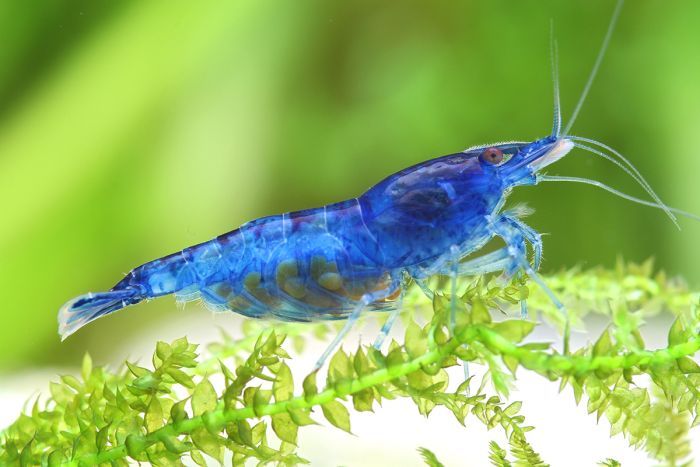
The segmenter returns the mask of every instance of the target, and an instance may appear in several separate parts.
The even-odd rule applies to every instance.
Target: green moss
[[[507,399],[517,370],[533,371],[573,391],[577,404],[585,397],[589,413],[609,419],[612,435],[623,434],[632,446],[645,449],[651,457],[673,466],[689,459],[688,431],[700,422],[700,368],[691,358],[700,350],[698,296],[689,292],[682,284],[651,273],[651,266],[619,266],[617,270],[565,271],[546,279],[567,305],[571,321],[579,326],[584,315],[591,311],[608,315],[611,322],[594,343],[562,355],[549,344],[525,341],[538,324],[527,320],[509,319],[494,311],[529,293],[519,284],[501,288],[484,279],[469,284],[456,302],[459,310],[452,334],[451,312],[452,296],[438,293],[431,307],[415,293],[407,301],[425,304],[421,313],[408,318],[403,342],[392,341],[386,353],[361,345],[353,352],[337,351],[329,362],[324,387],[317,386],[316,373],[304,376],[301,393],[294,393],[294,374],[290,371],[287,337],[302,351],[304,336],[324,336],[329,325],[281,325],[272,331],[253,321],[247,323],[244,338],[235,340],[227,336],[203,352],[185,338],[170,343],[158,342],[149,368],[130,363],[115,371],[93,366],[88,355],[83,362],[81,378],[65,376],[50,385],[50,400],[42,405],[38,402],[0,435],[0,464],[84,466],[98,464],[127,465],[130,459],[160,465],[180,465],[184,456],[203,466],[208,456],[220,461],[228,450],[239,463],[251,458],[268,463],[288,465],[304,463],[297,441],[298,429],[323,420],[350,433],[352,411],[375,411],[382,400],[402,397],[412,400],[421,414],[429,415],[436,406],[444,407],[468,427],[468,419],[504,431],[510,443],[507,450],[492,442],[489,455],[493,465],[546,465],[526,438],[532,428],[520,413],[521,402]],[[677,316],[669,330],[666,348],[646,350],[639,328],[645,317],[664,311]],[[461,383],[456,391],[448,391],[448,368],[464,361],[486,366],[487,372],[478,385],[472,377]],[[535,288],[528,298],[531,310],[540,310],[545,320],[563,329],[563,320]],[[421,453],[428,465],[441,465],[433,452],[421,447]],[[219,393],[209,381],[214,374],[222,375],[226,386]],[[652,384],[636,384],[647,377]],[[618,465],[609,459],[605,465]]]

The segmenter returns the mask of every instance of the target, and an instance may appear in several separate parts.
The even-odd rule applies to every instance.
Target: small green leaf
[[[592,353],[594,357],[599,356],[608,355],[611,351],[613,347],[610,335],[609,329],[606,329],[601,335],[596,342],[593,347]]]
[[[290,408],[288,412],[293,421],[296,425],[301,426],[311,425],[316,423],[310,416],[308,409],[292,409]]]
[[[328,374],[334,381],[339,380],[352,378],[354,375],[354,368],[347,354],[341,348],[334,354],[329,363]]]
[[[190,389],[195,386],[191,376],[190,376],[183,371],[175,367],[169,367],[167,370],[167,374],[173,378],[176,382]]]
[[[435,293],[433,297],[433,309],[436,314],[442,314],[448,311],[450,306],[450,299],[440,294]]]
[[[50,392],[53,399],[57,404],[64,406],[74,399],[75,393],[66,386],[62,384],[51,382],[50,385]]]
[[[182,337],[173,341],[170,345],[171,348],[174,353],[178,353],[183,352],[187,350],[189,345],[187,338],[188,337]]]
[[[355,371],[358,376],[362,376],[372,371],[372,368],[369,360],[362,348],[359,348],[355,355],[353,360],[353,364]]]
[[[404,363],[405,361],[404,353],[401,347],[395,347],[389,351],[389,353],[386,358],[386,366],[389,368],[397,367]]]
[[[138,378],[146,375],[152,373],[147,369],[130,363],[127,360],[126,365],[133,375]]]
[[[516,401],[511,404],[503,410],[503,413],[510,417],[512,417],[516,415],[520,410],[522,406],[522,402],[520,401]]]
[[[195,450],[191,450],[193,451],[190,451],[190,456],[193,461],[198,465],[201,467],[207,467],[208,463],[207,465],[206,459],[203,456],[200,451]]]
[[[158,341],[156,345],[156,354],[161,361],[165,361],[172,355],[172,351],[171,346],[164,342]]]
[[[163,422],[163,411],[160,402],[157,397],[152,397],[145,415],[144,420],[144,425],[148,432],[152,432],[156,430],[162,426]]]
[[[99,453],[103,450],[106,445],[108,438],[111,425],[106,425],[97,432],[96,437],[96,447]]]
[[[125,441],[125,445],[128,455],[137,460],[140,456],[141,452],[145,449],[146,445],[141,437],[135,434],[131,434],[126,437]]]
[[[303,386],[304,396],[307,401],[312,397],[318,393],[317,385],[316,380],[317,371],[314,371],[305,378],[303,382]]]
[[[681,320],[679,316],[673,323],[669,331],[668,340],[669,346],[679,345],[687,341],[686,331],[683,326],[683,325]]]
[[[66,459],[64,454],[59,450],[54,450],[49,454],[48,459],[48,466],[51,467],[57,467],[62,465]]]
[[[477,298],[472,301],[471,314],[471,319],[472,323],[477,324],[486,324],[491,322],[491,316],[487,307],[483,300]]]
[[[130,386],[131,387],[140,390],[145,393],[151,393],[158,389],[160,382],[160,378],[154,374],[149,372],[135,379]]]
[[[470,389],[471,381],[473,380],[474,376],[472,375],[461,383],[460,384],[455,392],[457,394],[461,394],[463,393],[468,394]]]
[[[505,338],[515,343],[519,343],[521,341],[534,330],[536,324],[535,322],[518,319],[512,319],[496,323],[493,325],[493,329]]]
[[[249,424],[246,420],[241,420],[236,423],[236,428],[239,435],[243,443],[251,447],[254,447],[254,443],[253,439],[252,430]]]
[[[71,375],[63,375],[65,376],[61,376],[61,381],[68,386],[73,389],[79,392],[83,389],[83,386],[81,382],[75,377]]]
[[[243,400],[245,407],[249,407],[253,406],[255,397],[258,391],[259,391],[259,387],[246,387],[243,393]]]
[[[270,390],[259,389],[254,393],[253,404],[254,411],[258,416],[262,416],[261,408],[266,405],[270,403],[270,400],[272,396],[272,391]]]
[[[224,450],[220,443],[218,438],[210,433],[204,428],[198,428],[192,431],[191,436],[192,441],[198,449],[217,460],[220,464],[223,463],[223,454]]]
[[[692,359],[688,357],[681,357],[677,362],[679,368],[684,374],[700,373],[700,366]]]
[[[427,350],[427,344],[426,335],[420,327],[413,321],[406,326],[404,346],[408,355],[412,358],[416,358],[424,354]]]
[[[369,411],[373,411],[374,391],[370,388],[366,388],[362,390],[353,394],[352,393],[353,406],[358,412]]]
[[[191,447],[192,447],[190,443],[185,443],[177,438],[176,436],[164,435],[159,438],[160,440],[168,451],[174,454],[181,454],[190,451]]]
[[[220,368],[227,381],[232,381],[236,379],[236,378],[233,372],[225,365],[223,361],[219,360],[219,362]]]
[[[641,349],[645,348],[645,343],[643,337],[640,332],[639,329],[633,329],[632,331],[632,335],[637,346]]]
[[[257,445],[257,444],[261,443],[265,436],[267,431],[267,425],[263,420],[252,427],[251,432],[253,443]]]
[[[188,418],[187,414],[185,410],[185,406],[189,398],[180,401],[174,404],[171,408],[170,413],[171,417],[174,422],[178,422],[187,418]]]
[[[195,388],[192,394],[192,408],[194,416],[200,415],[207,411],[215,410],[217,402],[217,396],[213,386],[207,379],[203,379]],[[202,449],[206,452],[208,451]]]
[[[273,430],[280,439],[289,443],[296,445],[297,439],[298,426],[294,422],[288,413],[280,413],[272,416],[272,423],[271,423]]]
[[[20,467],[30,467],[32,464],[32,446],[35,441],[33,437],[26,445],[22,450],[20,457]]]
[[[508,355],[503,355],[502,357],[503,361],[506,366],[511,372],[514,376],[516,373],[517,369],[519,365],[519,361],[515,357]]]
[[[290,399],[293,395],[294,386],[293,377],[290,368],[285,363],[281,363],[276,373],[273,385],[273,394],[276,401],[284,401]]]
[[[322,405],[322,411],[325,417],[330,423],[339,428],[350,433],[350,420],[348,411],[340,402],[333,400]]]

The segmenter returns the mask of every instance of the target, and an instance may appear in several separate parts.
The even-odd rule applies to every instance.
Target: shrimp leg
[[[538,271],[541,264],[543,249],[543,243],[540,234],[532,228],[516,217],[508,214],[504,213],[502,217],[505,217],[514,227],[518,229],[525,239],[529,242],[533,249],[534,255],[534,263],[533,270]]]
[[[429,287],[426,283],[424,279],[420,279],[415,277],[413,277],[414,282],[416,283],[423,293],[428,299],[432,301],[434,298],[434,292]]]
[[[450,326],[450,333],[454,336],[454,329],[456,325],[457,291],[457,278],[459,273],[460,257],[459,258],[460,251],[459,247],[454,244],[451,248],[452,259],[451,262],[451,303]],[[470,371],[468,362],[463,360],[462,364],[465,381],[469,379]]]
[[[389,316],[383,325],[379,333],[374,342],[373,347],[378,350],[380,349],[384,341],[388,335],[396,320],[401,311],[403,299],[404,291],[403,287],[400,295],[396,302],[396,308],[390,312]]]
[[[461,276],[478,275],[499,271],[503,271],[508,278],[519,270],[523,270],[536,283],[544,290],[558,309],[562,310],[563,306],[542,280],[536,272],[541,263],[542,253],[542,244],[541,235],[529,226],[514,216],[504,213],[494,223],[493,234],[502,238],[507,243],[505,247],[484,255],[464,262],[458,263],[457,274]],[[534,268],[527,259],[526,248],[527,243],[531,244],[534,254]],[[521,317],[527,318],[527,306],[525,301],[521,299]],[[454,265],[438,271],[443,274],[454,275]]]
[[[523,271],[545,292],[553,304],[565,317],[564,342],[564,353],[568,353],[568,345],[570,330],[570,325],[568,313],[565,307],[530,264],[526,255],[526,240],[530,241],[534,238],[539,241],[539,234],[520,220],[506,214],[502,214],[492,225],[493,233],[503,239],[507,246],[507,249],[512,259],[512,264],[509,269],[514,272],[519,269]],[[538,247],[536,243],[533,243],[533,247],[537,253]],[[539,250],[541,254],[541,245]]]
[[[403,300],[405,293],[408,288],[411,278],[411,276],[406,272],[404,272],[400,284],[400,295],[396,300],[395,307],[391,312],[389,316],[383,325],[378,336],[377,336],[373,345],[375,349],[379,350],[394,324],[400,313],[402,308]]]
[[[512,263],[512,259],[506,247],[500,249],[476,258],[466,261],[456,263],[456,276],[470,276],[481,275],[504,270]],[[434,291],[429,288],[424,279],[418,278],[416,274],[412,276],[413,280],[419,287],[424,294],[432,301],[434,297]],[[448,265],[439,269],[436,273],[451,276],[455,273],[455,266],[453,260]]]
[[[506,269],[511,264],[512,259],[506,247],[500,249],[468,261],[458,263],[456,273],[460,276],[465,276],[486,274]],[[447,268],[440,273],[448,274]],[[453,273],[451,267],[449,273]]]
[[[401,286],[397,279],[393,278],[390,286],[382,290],[366,294],[362,297],[348,317],[343,327],[326,349],[316,363],[314,367],[313,371],[320,369],[330,355],[352,328],[363,310],[372,303],[385,299],[393,294],[397,287]]]

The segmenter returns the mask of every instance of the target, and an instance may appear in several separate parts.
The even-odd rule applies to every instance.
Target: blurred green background
[[[552,105],[548,47],[550,19],[554,19],[561,57],[561,84],[565,118],[570,113],[592,65],[614,5],[612,1],[476,1],[332,2],[313,0],[293,2],[253,1],[52,1],[0,2],[0,284],[3,300],[0,310],[0,368],[2,372],[73,362],[86,349],[103,362],[122,341],[181,317],[170,298],[142,304],[96,322],[61,344],[56,333],[56,312],[63,302],[81,293],[108,289],[134,266],[224,233],[255,217],[330,203],[356,195],[385,176],[408,165],[484,142],[534,139],[549,132]],[[700,124],[699,2],[651,0],[626,4],[602,68],[574,131],[616,147],[630,157],[668,204],[700,212],[696,139]],[[680,233],[659,211],[634,205],[586,186],[553,184],[520,189],[514,198],[538,209],[528,223],[546,233],[544,271],[571,265],[613,265],[617,254],[634,261],[654,256],[659,266],[700,285],[699,252],[695,245],[700,226],[684,220]],[[638,195],[642,193],[618,168],[578,151],[549,172],[594,177]],[[205,312],[189,306],[185,314],[209,327]]]

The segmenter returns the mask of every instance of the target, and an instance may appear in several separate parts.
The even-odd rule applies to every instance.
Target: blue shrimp
[[[379,346],[398,314],[404,290],[412,280],[430,294],[424,281],[435,274],[460,276],[502,272],[507,276],[524,273],[540,286],[563,313],[565,308],[536,273],[542,259],[542,241],[539,234],[520,219],[517,211],[503,210],[507,196],[515,187],[555,181],[590,183],[636,202],[663,209],[674,220],[673,213],[694,216],[665,206],[630,162],[613,149],[594,140],[568,135],[600,64],[621,6],[619,1],[593,70],[568,125],[562,133],[556,72],[556,43],[552,42],[552,54],[555,102],[553,133],[532,142],[512,142],[476,147],[414,165],[384,179],[359,197],[323,207],[261,218],[209,241],[136,267],[109,291],[82,295],[64,304],[59,313],[59,333],[64,339],[91,321],[144,300],[171,294],[185,300],[199,297],[216,309],[233,311],[252,318],[270,318],[298,322],[326,320],[347,320],[344,327],[316,364],[321,365],[365,309],[391,312],[374,345]],[[568,154],[575,147],[605,158],[624,170],[646,190],[655,202],[641,200],[621,193],[595,180],[547,176],[540,171]],[[506,244],[498,250],[464,261],[465,257],[477,252],[495,237]],[[533,264],[527,259],[528,244],[534,253]]]

